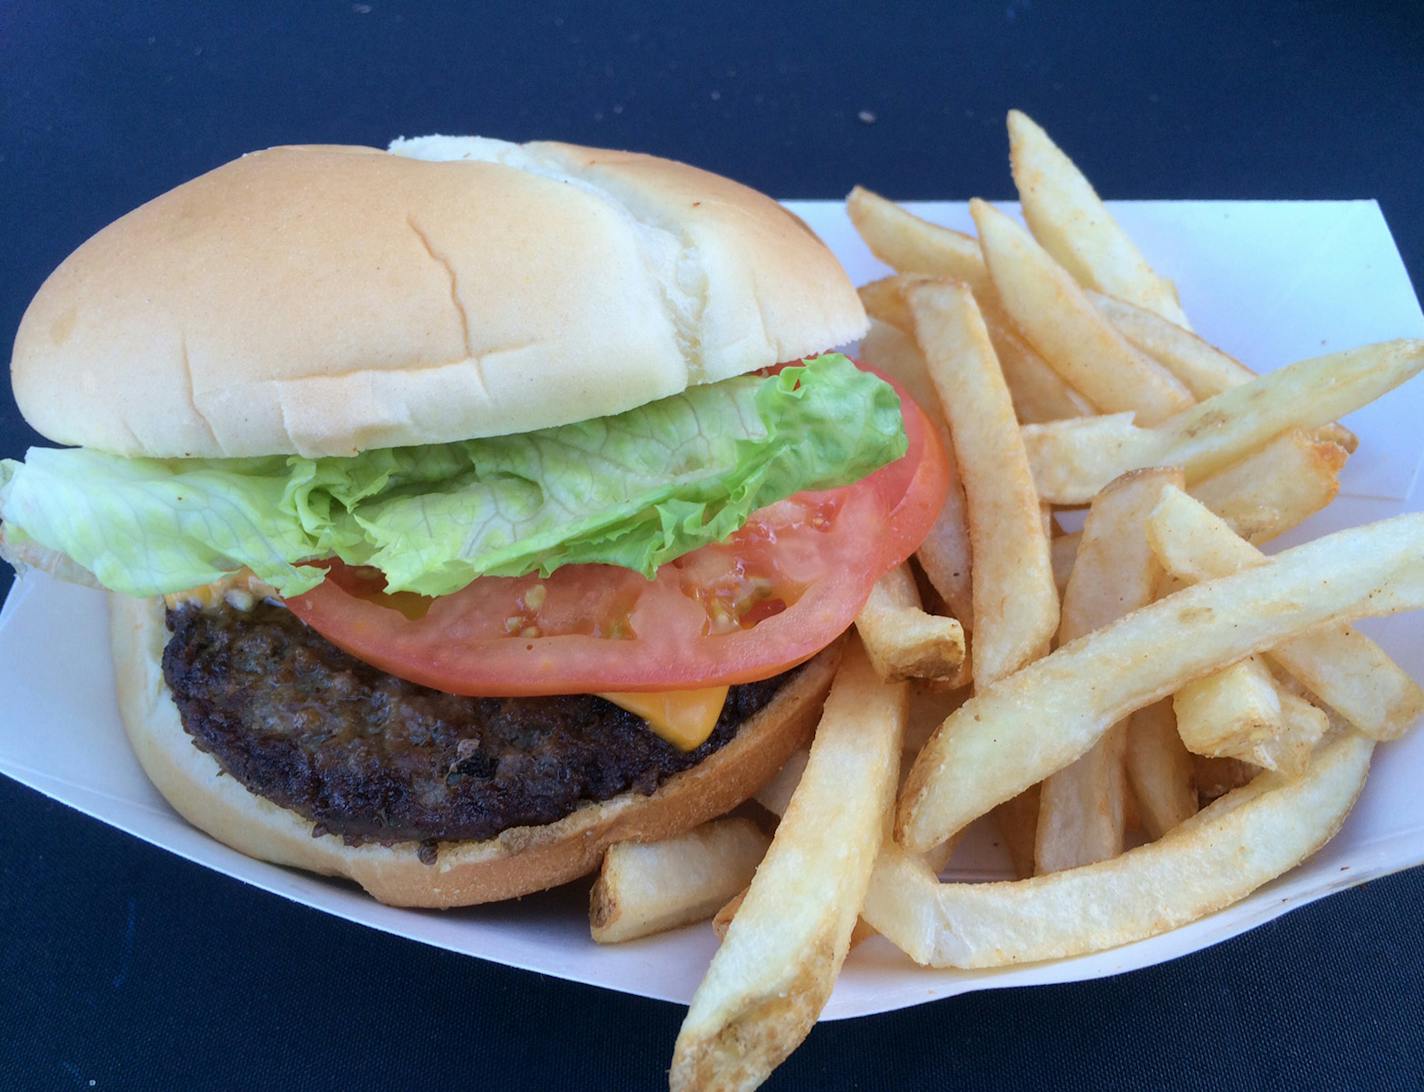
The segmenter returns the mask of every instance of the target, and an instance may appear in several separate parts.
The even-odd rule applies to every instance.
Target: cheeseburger
[[[135,753],[158,790],[193,824],[250,856],[354,880],[388,904],[445,907],[519,896],[589,873],[613,841],[669,837],[734,807],[757,790],[810,734],[835,668],[837,643],[880,575],[909,556],[932,523],[947,486],[943,455],[920,410],[887,381],[832,349],[860,337],[867,322],[855,292],[827,248],[777,203],[723,178],[656,157],[554,144],[429,136],[380,149],[338,146],[279,147],[245,156],[162,195],[96,234],[50,275],[22,319],[11,362],[15,397],[27,421],[58,444],[0,464],[0,549],[11,562],[108,589],[119,709]]]

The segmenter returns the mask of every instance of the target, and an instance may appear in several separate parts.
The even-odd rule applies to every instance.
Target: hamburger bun
[[[170,191],[114,222],[75,251],[45,282],[21,321],[12,359],[12,382],[20,409],[33,428],[54,440],[127,456],[198,457],[351,455],[362,450],[510,434],[612,414],[710,382],[820,351],[861,337],[867,324],[857,295],[833,256],[799,221],[769,198],[724,178],[657,157],[551,143],[515,144],[478,138],[433,137],[395,143],[392,152],[349,146],[284,146],[244,156]]]
[[[250,791],[234,778],[223,774],[215,758],[196,747],[184,729],[162,673],[161,660],[167,637],[162,600],[109,595],[110,630],[120,714],[132,746],[148,778],[184,819],[231,847],[254,858],[354,880],[378,900],[396,906],[446,908],[512,898],[565,883],[595,870],[608,846],[621,840],[653,841],[678,834],[730,810],[754,794],[811,735],[839,660],[840,644],[831,646],[805,665],[761,711],[746,721],[729,743],[693,767],[668,779],[650,796],[627,792],[600,803],[587,803],[563,819],[545,826],[512,828],[485,842],[441,843],[434,864],[421,862],[417,842],[347,846],[338,836],[315,836],[313,822]]]

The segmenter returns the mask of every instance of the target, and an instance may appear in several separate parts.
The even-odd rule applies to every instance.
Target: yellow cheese
[[[603,692],[599,696],[645,719],[654,732],[681,750],[690,751],[701,745],[712,733],[725,703],[729,686],[691,690],[655,692]]]

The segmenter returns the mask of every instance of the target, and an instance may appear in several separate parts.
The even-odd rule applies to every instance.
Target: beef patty
[[[593,695],[522,698],[473,698],[446,694],[393,677],[338,650],[282,607],[262,602],[249,611],[188,605],[167,611],[168,640],[162,667],[189,736],[246,788],[314,821],[317,834],[336,834],[352,845],[416,840],[425,843],[422,856],[431,861],[437,841],[484,840],[512,827],[557,822],[585,801],[602,801],[629,790],[648,795],[665,779],[698,763],[733,739],[740,724],[767,705],[792,673],[732,688],[713,734],[703,745],[685,753],[654,734],[643,719]]]

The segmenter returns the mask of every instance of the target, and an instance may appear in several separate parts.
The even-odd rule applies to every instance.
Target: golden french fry
[[[1344,447],[1299,428],[1280,434],[1258,450],[1193,485],[1188,492],[1227,522],[1238,535],[1257,545],[1279,536],[1327,506],[1339,490],[1339,475],[1349,454]]]
[[[752,821],[741,818],[716,819],[681,835],[656,843],[618,842],[607,851],[598,878],[590,892],[590,923],[593,939],[599,943],[619,943],[707,919],[732,895],[749,883],[771,840]]]
[[[1375,399],[1424,369],[1424,341],[1399,340],[1302,361],[1221,393],[1155,427],[1137,428],[1125,413],[1023,426],[1024,439],[1040,495],[1051,504],[1081,504],[1091,499],[1108,481],[1132,468],[1165,465],[1181,466],[1190,485],[1239,459],[1288,429],[1318,427]]]
[[[1271,673],[1260,657],[1251,656],[1227,667],[1186,683],[1174,696],[1173,705],[1179,734],[1188,750],[1197,754],[1247,758],[1259,745],[1280,735],[1283,728],[1283,716],[1280,699]]]
[[[725,939],[733,918],[739,909],[745,897],[745,891],[741,891],[724,904],[711,918],[712,928],[719,941]],[[858,917],[851,933],[849,946],[852,950],[865,940],[875,935],[875,930],[866,922]]]
[[[1063,598],[1058,640],[1063,645],[1152,601],[1162,571],[1147,542],[1146,521],[1166,488],[1181,485],[1181,472],[1165,469],[1137,471],[1115,481],[1095,498],[1086,520],[1081,543]],[[1080,866],[1118,855],[1124,847],[1127,782],[1125,764],[1126,722],[1112,727],[1077,760],[1045,779],[1040,787],[1035,854],[1036,870],[1041,874]]]
[[[1008,113],[1011,169],[1020,196],[1024,216],[1033,233],[1046,250],[1083,285],[1119,295],[1183,327],[1190,327],[1172,282],[1154,272],[1138,248],[1105,207],[1087,178],[1036,123],[1018,110]]]
[[[1132,344],[1163,366],[1185,385],[1196,399],[1203,400],[1256,378],[1256,373],[1244,364],[1182,327],[1150,311],[1119,298],[1091,291],[1089,297],[1099,311]],[[1348,454],[1355,451],[1359,441],[1352,432],[1334,421],[1319,427],[1316,432],[1318,439],[1339,444]]]
[[[1315,632],[1285,640],[1267,650],[1267,659],[1288,673],[1364,735],[1380,740],[1399,738],[1424,714],[1424,692],[1378,645],[1349,626],[1336,623]],[[1186,581],[1208,581],[1255,567],[1270,567],[1273,562],[1232,532],[1227,525],[1198,502],[1181,493],[1167,493],[1149,521],[1149,535],[1154,551],[1170,574]]]
[[[1159,838],[1195,814],[1198,809],[1198,799],[1193,758],[1178,734],[1171,700],[1162,700],[1137,711],[1129,721],[1126,754],[1126,768],[1144,830],[1151,839]]]
[[[1290,691],[1282,689],[1279,693],[1283,714],[1282,730],[1275,738],[1263,741],[1247,759],[1262,768],[1293,776],[1305,770],[1316,747],[1328,732],[1330,725],[1329,717],[1324,711]]]
[[[873,320],[891,326],[908,335],[913,332],[913,322],[903,296],[902,285],[906,278],[918,275],[896,274],[860,286],[857,291],[868,316]],[[862,339],[862,354],[868,359],[874,360]]]
[[[881,684],[857,642],[847,648],[811,746],[809,759],[773,840],[689,1008],[676,1043],[669,1079],[672,1090],[756,1086],[797,1046],[813,1026],[845,958],[876,855],[882,844],[898,778],[907,698],[906,684]]]
[[[971,205],[991,278],[1005,311],[1030,344],[1074,388],[1104,412],[1135,411],[1143,422],[1153,424],[1191,406],[1193,400],[1184,386],[1130,344],[1098,314],[1069,273],[1056,263],[1016,221],[977,198]]]
[[[973,564],[972,575],[974,645],[971,671],[977,686],[1014,670],[1049,642],[1058,622],[1058,602],[1038,503],[1028,472],[1010,398],[972,294],[961,284],[928,282],[911,286],[907,292],[916,327],[916,334],[945,414],[964,490]]]
[[[1211,805],[1161,838],[1108,861],[1025,880],[988,883],[941,883],[921,860],[891,845],[878,858],[862,913],[870,924],[919,964],[979,969],[1066,957],[1118,946],[1181,926],[1230,905],[1311,855],[1336,833],[1364,784],[1374,743],[1347,733],[1318,752],[1306,774],[1294,778],[1268,772]]]
[[[896,839],[914,853],[938,844],[999,803],[1063,767],[1086,751],[1113,722],[1175,691],[1190,680],[1313,629],[1361,616],[1387,614],[1424,607],[1424,514],[1409,514],[1328,536],[1277,555],[1270,564],[1188,587],[1088,634],[978,693],[950,716],[923,749],[905,784],[897,814]],[[1152,520],[1152,527],[1170,498],[1186,496],[1168,489]]]
[[[1004,375],[1020,423],[1042,422],[1095,413],[1093,405],[1064,381],[1018,332],[1002,309],[991,285],[986,285],[974,294]],[[913,333],[913,320],[904,297],[904,288],[928,278],[920,274],[898,274],[861,287],[859,291],[864,305],[873,319],[907,333]],[[876,363],[878,351],[900,356],[901,346],[883,342],[872,324],[871,336],[863,342],[863,352],[868,360]]]
[[[1088,292],[1088,297],[1100,314],[1111,323],[1128,341],[1172,372],[1198,400],[1204,400],[1256,378],[1256,373],[1238,360],[1207,342],[1183,326],[1120,296],[1108,294],[1104,291]]]
[[[950,483],[945,502],[935,523],[917,551],[917,558],[931,584],[945,602],[950,612],[967,631],[973,627],[970,545],[964,494],[954,450],[935,390],[919,347],[910,335],[893,326],[873,319],[870,331],[863,343],[864,357],[903,385],[941,431],[945,456],[950,465]]]
[[[1338,492],[1340,472],[1348,456],[1343,446],[1298,428],[1281,434],[1255,452],[1190,487],[1187,492],[1223,519],[1235,533],[1257,546],[1287,532],[1327,506]],[[1057,536],[1050,545],[1055,577],[1061,590],[1065,585],[1078,547],[1079,533]]]
[[[981,303],[985,325],[999,361],[1020,423],[1035,423],[1093,414],[1095,410],[1092,404],[1069,385],[1020,334],[997,306],[987,306]]]
[[[955,680],[965,659],[965,637],[960,623],[954,619],[927,614],[921,607],[920,596],[908,564],[902,564],[883,575],[873,587],[869,598],[855,620],[855,626],[876,673],[885,681],[894,682],[912,678]]]
[[[988,276],[977,241],[966,234],[933,224],[909,212],[893,202],[857,185],[847,199],[847,211],[857,231],[875,256],[900,272],[926,274],[963,281],[976,289],[988,283]]]

